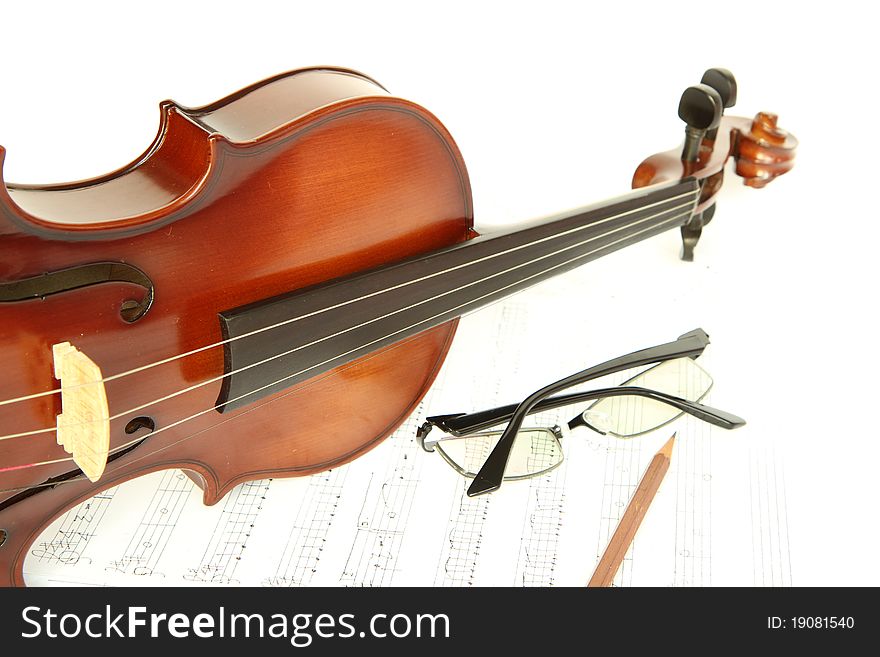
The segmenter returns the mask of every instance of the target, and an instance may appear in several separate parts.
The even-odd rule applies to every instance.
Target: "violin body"
[[[153,303],[142,317],[130,323],[121,316],[125,301],[144,296],[143,287],[127,282],[107,282],[0,305],[0,400],[55,389],[51,345],[69,340],[101,366],[105,377],[222,341],[219,312],[473,238],[470,188],[464,162],[450,135],[436,119],[419,106],[390,96],[377,83],[351,71],[309,68],[256,85],[205,108],[193,110],[163,102],[161,130],[153,146],[133,164],[103,178],[61,186],[3,188],[0,204],[0,282],[18,281],[93,263],[126,263],[145,273],[153,287]],[[0,527],[6,537],[0,549],[0,584],[23,585],[22,566],[29,546],[52,520],[72,506],[113,485],[156,470],[181,467],[204,491],[205,504],[215,504],[232,486],[247,480],[314,473],[345,463],[375,446],[407,417],[430,386],[451,344],[456,319],[267,397],[249,407],[225,413],[207,412],[149,437],[149,455],[141,444],[111,461],[97,484],[84,479],[30,489],[76,469],[51,432],[0,441],[1,466],[59,462],[0,471]],[[210,349],[106,384],[110,416],[224,374],[224,350]],[[110,448],[130,442],[148,428],[125,433],[132,416],[146,416],[160,429],[216,405],[222,381],[216,381],[110,422]],[[54,426],[62,405],[59,394],[0,407],[0,435]]]

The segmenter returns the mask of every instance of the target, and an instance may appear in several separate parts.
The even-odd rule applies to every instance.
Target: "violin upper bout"
[[[777,177],[787,173],[793,166],[798,141],[793,135],[777,127],[777,114],[759,112],[746,130],[736,129],[732,155],[734,156],[736,173],[743,178],[746,185],[757,188],[763,187]]]

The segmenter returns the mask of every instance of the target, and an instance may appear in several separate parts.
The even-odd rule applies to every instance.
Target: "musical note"
[[[133,574],[139,576],[165,576],[155,570],[176,527],[177,522],[194,485],[182,472],[175,470],[163,471],[160,481],[141,518],[121,558],[111,561],[105,570],[109,573]]]
[[[387,440],[390,444],[386,470],[380,478],[371,476],[358,519],[355,533],[338,582],[347,586],[387,586],[393,582],[397,558],[401,547],[419,480],[419,473],[423,459],[413,438],[418,425],[417,418],[424,416],[424,401],[412,417]]]
[[[81,563],[91,563],[91,559],[83,556],[93,538],[97,535],[100,525],[117,489],[113,487],[93,498],[83,502],[66,513],[49,528],[31,550],[31,556],[36,558],[39,563],[51,563],[69,566],[74,566]]]
[[[337,517],[337,512],[345,485],[347,467],[342,467],[311,477],[306,491],[297,508],[297,514],[289,533],[284,551],[273,575],[263,580],[263,586],[297,586],[309,584],[320,566],[321,558],[327,543],[327,537]]]
[[[238,583],[234,576],[268,494],[273,480],[268,479],[244,483],[234,488],[225,498],[223,509],[211,533],[198,566],[188,569],[183,577],[188,581],[222,584]]]

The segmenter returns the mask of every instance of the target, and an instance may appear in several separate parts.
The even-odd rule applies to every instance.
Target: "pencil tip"
[[[658,452],[658,453],[663,454],[669,458],[671,458],[673,447],[674,441],[678,433],[674,433]]]

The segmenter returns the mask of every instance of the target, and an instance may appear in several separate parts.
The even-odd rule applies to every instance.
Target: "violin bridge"
[[[57,417],[57,442],[72,456],[74,461],[92,482],[98,481],[104,470],[108,459],[110,426],[108,403],[101,370],[91,359],[68,342],[53,345],[53,353],[55,376],[61,383],[62,412]]]

